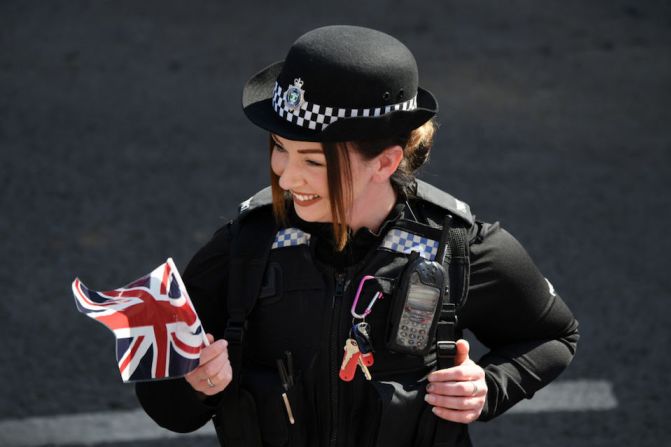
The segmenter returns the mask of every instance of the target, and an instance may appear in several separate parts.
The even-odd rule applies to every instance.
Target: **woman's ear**
[[[401,146],[396,145],[385,148],[376,158],[375,169],[373,177],[374,181],[382,182],[387,181],[397,169],[403,159],[403,150]]]

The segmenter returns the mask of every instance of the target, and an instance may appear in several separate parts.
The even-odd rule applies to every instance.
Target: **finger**
[[[207,381],[207,379],[216,376],[220,370],[230,364],[230,362],[226,352],[222,352],[218,356],[211,359],[208,362],[201,365],[189,373],[187,377],[191,379],[190,381],[194,382]]]
[[[219,340],[214,344],[209,346],[202,351],[199,366],[186,374],[185,378],[192,386],[201,381],[206,381],[208,377],[214,374],[223,367],[224,363],[229,361],[228,358],[228,352],[225,345],[226,345],[224,340]]]
[[[209,343],[210,344],[212,344],[214,341],[214,336],[212,334],[208,333],[207,332],[206,336]]]
[[[227,356],[222,354],[223,355],[218,356],[199,368],[202,374],[202,380],[207,380],[208,377],[213,381],[220,373],[223,369],[228,368],[230,369],[230,362]]]
[[[205,375],[202,373],[202,369],[199,367],[190,372],[185,375],[185,379],[191,386],[191,387],[197,391],[203,391],[207,387]]]
[[[456,342],[456,353],[454,361],[454,365],[457,366],[462,364],[469,359],[469,353],[470,347],[468,341],[464,340],[465,339],[461,339]]]
[[[218,393],[224,390],[230,383],[232,379],[232,373],[230,368],[224,368],[215,375],[209,378],[209,382],[207,379],[198,382],[195,388],[199,391],[207,395],[213,395]],[[209,386],[211,382],[213,386]]]
[[[478,380],[484,378],[484,370],[476,364],[470,360],[467,360],[464,364],[457,366],[432,372],[428,377],[429,382],[433,383],[437,382],[464,381],[473,380]]]
[[[425,398],[426,402],[433,406],[455,410],[477,410],[482,408],[483,402],[483,398],[478,396],[474,397],[462,397],[444,396],[430,393],[426,395]]]
[[[196,372],[186,376],[186,379],[194,389],[208,395],[212,395],[220,392],[228,386],[232,379],[232,369],[230,363],[227,358],[221,357],[210,362],[205,366],[197,368]]]
[[[485,380],[478,380],[476,381],[441,382],[429,383],[427,386],[427,392],[447,396],[481,396],[487,394],[487,388]],[[472,392],[476,390],[475,394]]]
[[[232,380],[232,369],[229,362],[225,366],[219,370],[217,374],[210,379],[215,384],[215,388],[221,388],[216,391],[218,392],[227,386]]]
[[[228,346],[227,340],[222,339],[214,341],[209,345],[205,347],[200,353],[200,364],[201,366],[205,364],[214,358],[224,353],[228,356],[227,346]]]
[[[477,420],[481,412],[474,410],[461,411],[459,410],[452,410],[444,408],[437,407],[433,407],[432,410],[437,416],[443,419],[459,423],[467,424]]]

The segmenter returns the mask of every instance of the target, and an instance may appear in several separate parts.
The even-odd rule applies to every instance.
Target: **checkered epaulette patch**
[[[400,253],[409,254],[414,251],[419,252],[420,256],[428,260],[433,261],[437,253],[439,242],[425,237],[396,228],[394,228],[388,232],[380,246],[381,249],[386,249]]]
[[[292,246],[305,245],[309,245],[311,235],[300,230],[296,228],[284,228],[279,230],[275,237],[272,247],[272,249],[288,247]]]

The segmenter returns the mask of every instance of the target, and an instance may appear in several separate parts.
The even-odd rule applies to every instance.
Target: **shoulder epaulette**
[[[239,219],[245,216],[254,210],[272,204],[272,190],[270,186],[268,186],[255,194],[248,199],[243,202],[239,205],[238,209]]]
[[[417,179],[416,182],[416,196],[424,200],[448,211],[459,217],[468,223],[470,226],[474,224],[475,219],[471,212],[468,204],[437,188],[421,180]]]

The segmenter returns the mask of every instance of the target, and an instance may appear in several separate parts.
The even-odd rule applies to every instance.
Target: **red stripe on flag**
[[[201,350],[203,348],[203,344],[200,345],[196,347],[187,344],[178,339],[174,331],[171,335],[172,340],[175,345],[176,346],[180,349],[191,354],[198,354]]]
[[[108,315],[94,315],[93,318],[100,322],[113,331],[118,330],[129,329],[133,327],[129,323],[129,317],[121,312],[115,312]]]
[[[164,272],[163,279],[161,283],[160,293],[164,296],[167,292],[167,288],[169,276],[169,267],[168,263],[166,263],[164,268]]]
[[[169,347],[167,330],[164,324],[155,324],[154,329],[156,344],[156,367],[155,378],[162,378],[167,376],[167,361],[168,349]]]
[[[97,305],[97,303],[92,303],[86,295],[82,290],[82,285],[79,279],[75,279],[75,289],[78,296],[78,299],[82,302],[93,305]]]
[[[134,342],[133,346],[123,362],[119,367],[121,372],[123,373],[124,371],[128,366],[133,358],[134,358],[135,354],[139,348],[144,338],[144,336],[138,336]]]
[[[111,303],[107,302],[103,303],[98,303],[91,300],[88,296],[82,289],[86,287],[77,279],[75,281],[75,287],[78,298],[80,302],[85,303],[91,306],[99,307],[103,307],[107,305],[114,304],[116,303]],[[102,297],[107,299],[109,298],[104,296]]]

